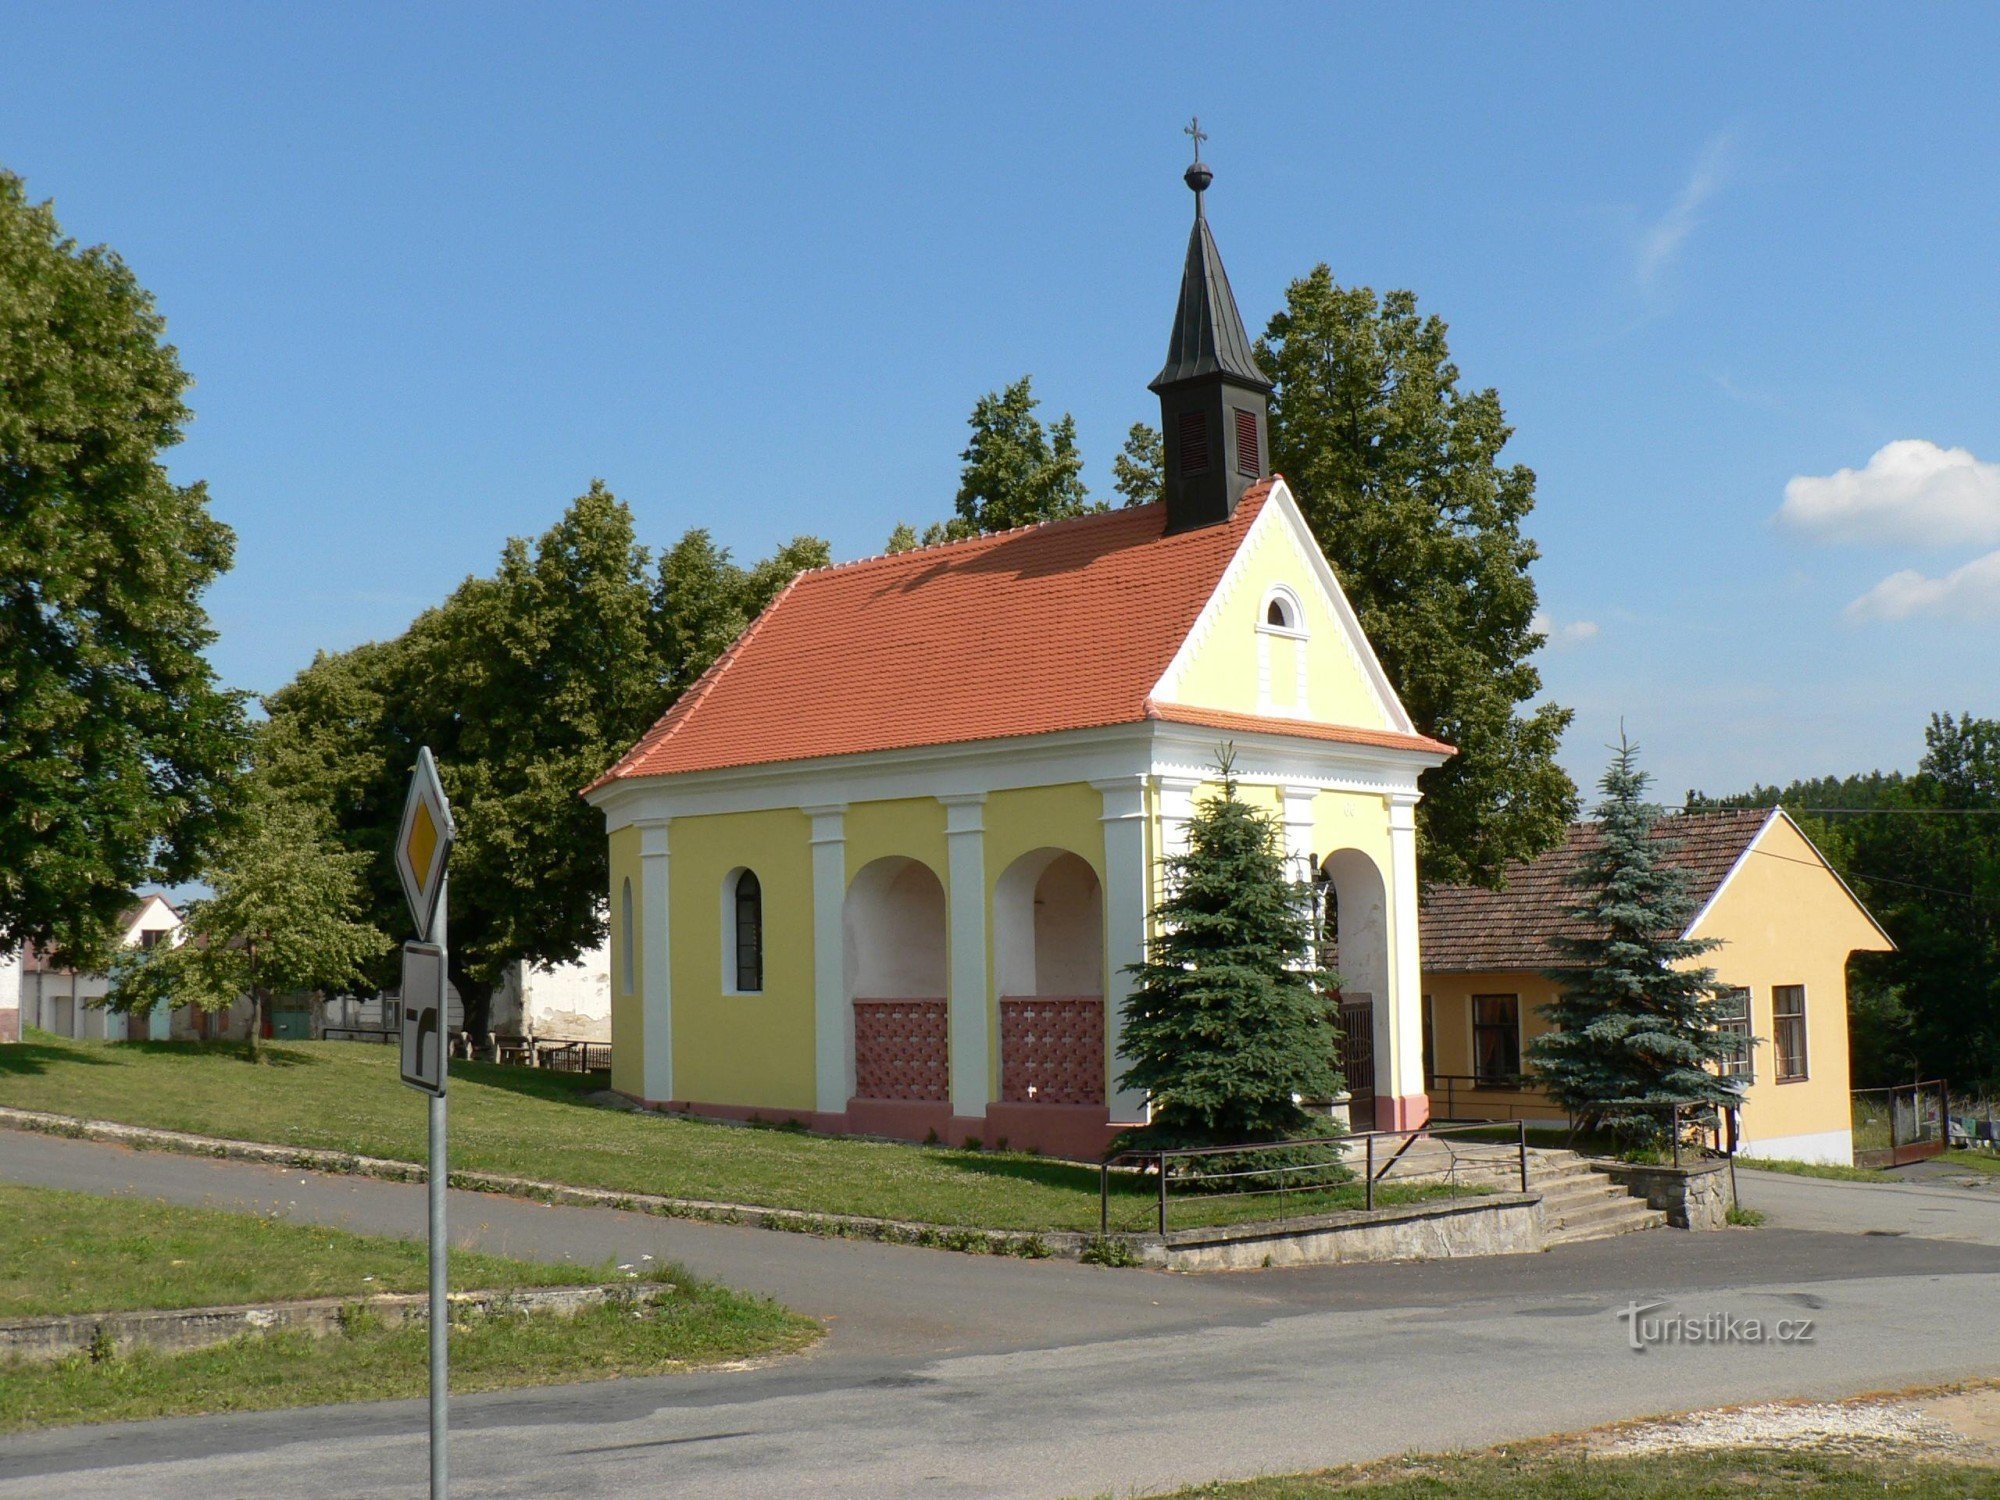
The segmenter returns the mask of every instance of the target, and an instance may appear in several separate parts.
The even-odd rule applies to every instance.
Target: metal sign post
[[[405,1083],[429,1095],[428,1211],[429,1229],[430,1492],[434,1500],[444,1500],[448,1481],[448,1302],[446,1206],[447,1160],[448,982],[447,977],[448,862],[456,828],[428,747],[419,751],[394,855],[419,941],[403,946],[402,1077]]]

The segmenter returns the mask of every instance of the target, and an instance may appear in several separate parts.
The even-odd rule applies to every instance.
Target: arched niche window
[[[754,871],[743,869],[733,875],[726,890],[726,926],[725,963],[728,967],[731,993],[759,994],[763,988],[764,927],[761,885]]]
[[[1266,596],[1261,624],[1262,628],[1297,635],[1304,635],[1302,611],[1298,598],[1288,589],[1279,585]]]
[[[631,880],[627,878],[622,882],[620,912],[620,959],[621,993],[631,995],[636,987],[634,917]]]

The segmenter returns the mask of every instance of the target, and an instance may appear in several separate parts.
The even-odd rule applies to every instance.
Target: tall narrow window
[[[1721,991],[1716,1000],[1716,1030],[1729,1040],[1733,1050],[1720,1061],[1719,1071],[1723,1077],[1751,1081],[1753,1075],[1750,1006],[1750,991],[1746,988],[1734,988]]]
[[[1518,995],[1475,995],[1473,999],[1474,1072],[1477,1082],[1483,1085],[1511,1086],[1520,1082],[1521,1044]]]
[[[1807,1025],[1805,1006],[1805,987],[1801,985],[1780,985],[1773,988],[1774,1045],[1776,1078],[1779,1083],[1805,1080],[1808,1076]]]
[[[631,881],[628,877],[622,882],[620,912],[620,955],[621,993],[629,995],[635,992],[636,983],[634,953],[635,946],[633,902]]]
[[[1433,996],[1425,994],[1421,996],[1421,1044],[1422,1064],[1426,1091],[1434,1087],[1436,1077],[1435,1056],[1435,1028]]]
[[[1182,473],[1189,475],[1205,473],[1209,467],[1210,442],[1205,412],[1184,412],[1178,419],[1178,438]]]
[[[753,871],[745,870],[737,877],[733,905],[735,990],[740,993],[756,993],[762,990],[763,952],[763,915],[760,883]]]
[[[1262,461],[1255,414],[1250,411],[1232,407],[1236,431],[1237,469],[1239,475],[1252,478],[1260,477],[1262,470]]]

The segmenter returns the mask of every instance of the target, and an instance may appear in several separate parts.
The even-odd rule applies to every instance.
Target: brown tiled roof
[[[1138,722],[1148,716],[1148,695],[1167,668],[1269,495],[1272,480],[1252,486],[1227,522],[1165,536],[1164,506],[1131,507],[802,573],[596,786],[621,779]]]
[[[1562,845],[1533,861],[1509,865],[1504,890],[1465,886],[1434,887],[1425,893],[1421,914],[1421,961],[1426,972],[1540,971],[1559,966],[1562,958],[1550,941],[1555,936],[1590,936],[1590,925],[1571,915],[1584,894],[1569,882],[1599,841],[1598,824],[1573,823]],[[1676,845],[1664,862],[1688,872],[1697,913],[1713,896],[1726,876],[1775,812],[1764,808],[1672,815],[1658,820],[1653,839]]]

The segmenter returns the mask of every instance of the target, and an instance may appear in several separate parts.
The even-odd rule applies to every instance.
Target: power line
[[[1846,870],[1845,874],[1848,878],[1865,880],[1874,883],[1888,884],[1971,901],[1980,899],[1977,893],[1952,890],[1854,870]],[[1829,868],[1819,861],[1802,859],[1760,849],[1750,851],[1759,856],[1816,868]]]

